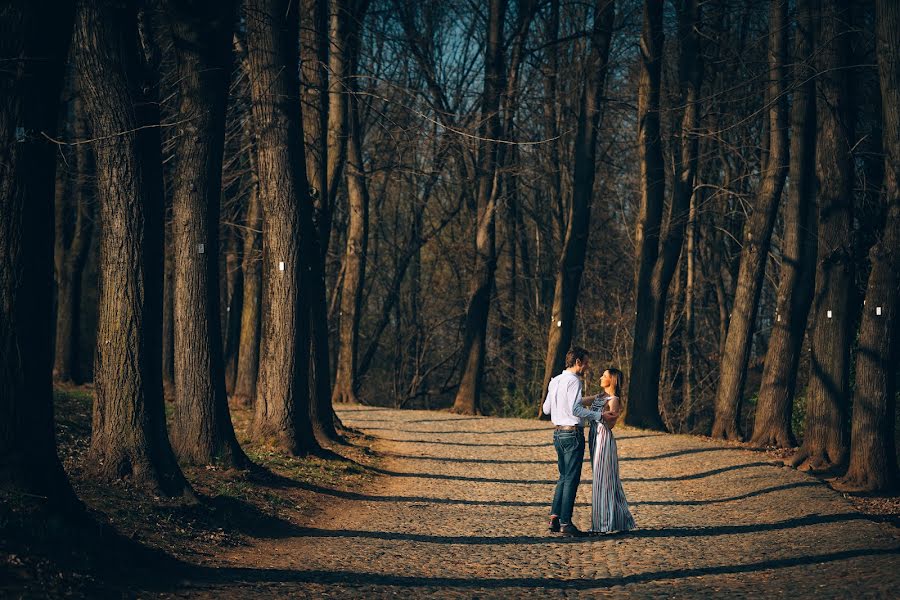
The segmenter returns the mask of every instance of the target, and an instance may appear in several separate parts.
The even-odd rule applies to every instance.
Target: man
[[[599,420],[603,417],[601,412],[585,408],[582,403],[582,375],[588,367],[590,353],[581,347],[572,347],[568,352],[565,359],[565,370],[549,382],[547,397],[543,405],[543,413],[549,415],[555,427],[554,442],[558,459],[559,479],[554,493],[549,526],[551,532],[561,532],[568,536],[580,536],[584,534],[572,523],[572,515],[577,489],[580,479],[585,446],[584,431],[584,419]]]

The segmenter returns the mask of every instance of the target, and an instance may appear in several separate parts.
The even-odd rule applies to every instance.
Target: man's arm
[[[542,407],[542,410],[545,415],[551,415],[551,394],[552,382],[548,387],[548,392],[545,400]]]
[[[603,417],[601,412],[588,409],[583,406],[582,399],[581,381],[576,381],[569,384],[570,385],[569,392],[574,394],[574,402],[572,408],[573,415],[580,418],[598,421]]]

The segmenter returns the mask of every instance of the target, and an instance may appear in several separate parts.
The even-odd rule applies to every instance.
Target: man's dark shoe
[[[560,532],[560,522],[558,516],[551,516],[549,524],[549,531],[555,533]]]
[[[586,534],[580,530],[573,524],[566,524],[561,527],[561,531],[564,536],[569,537],[581,537]]]

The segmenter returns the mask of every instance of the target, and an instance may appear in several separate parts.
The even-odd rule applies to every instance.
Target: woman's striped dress
[[[592,423],[592,435],[595,439],[592,450],[592,469],[593,475],[591,532],[605,532],[629,530],[635,528],[635,523],[629,509],[619,475],[616,440],[611,430],[604,421]],[[592,410],[598,410],[609,402],[609,396],[596,399],[592,405]]]

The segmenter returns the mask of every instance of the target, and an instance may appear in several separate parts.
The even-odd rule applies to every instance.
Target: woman
[[[625,531],[635,528],[635,523],[629,509],[619,475],[616,440],[611,431],[621,411],[620,389],[624,384],[624,377],[621,371],[613,367],[604,372],[600,379],[600,384],[604,391],[593,399],[591,410],[604,410],[605,418],[591,424],[591,438],[593,442],[591,449],[593,478],[592,493],[592,514],[591,533],[607,533],[615,531]]]

